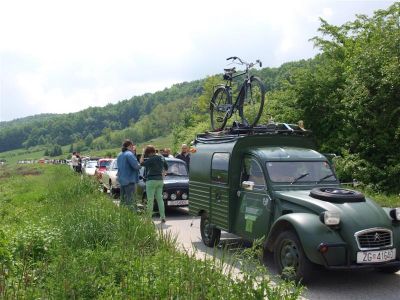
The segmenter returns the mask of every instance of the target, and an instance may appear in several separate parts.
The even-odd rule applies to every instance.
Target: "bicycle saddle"
[[[229,73],[232,74],[236,72],[236,71],[235,67],[232,68],[224,69],[225,73]]]

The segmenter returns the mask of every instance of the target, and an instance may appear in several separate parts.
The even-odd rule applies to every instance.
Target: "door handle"
[[[215,197],[217,202],[220,202],[221,200],[221,194],[217,193],[216,192]]]

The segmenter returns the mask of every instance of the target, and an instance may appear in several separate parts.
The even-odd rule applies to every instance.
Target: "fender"
[[[393,246],[397,248],[397,258],[400,259],[400,221],[392,221],[393,242]],[[382,207],[382,208],[386,213],[387,214],[389,219],[392,219],[391,215],[390,217],[390,212],[392,209],[393,208],[386,207]]]
[[[290,213],[280,217],[273,223],[272,228],[268,236],[265,247],[272,251],[275,246],[275,242],[278,236],[282,231],[289,230],[295,231],[302,245],[304,251],[308,259],[315,264],[325,265],[325,263],[322,255],[318,250],[318,246],[322,243],[330,243],[334,244],[339,243],[343,243],[344,241],[336,230],[330,228],[321,222],[318,215],[307,213]],[[333,248],[328,251],[328,261],[330,265],[345,264],[346,261],[345,248]]]

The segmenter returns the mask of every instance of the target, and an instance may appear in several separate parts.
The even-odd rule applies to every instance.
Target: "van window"
[[[229,153],[214,153],[212,160],[212,165],[211,178],[213,182],[221,183],[226,184],[228,183],[228,174],[229,160],[230,156]]]
[[[242,167],[241,176],[241,182],[246,181],[250,181],[254,182],[254,189],[259,190],[265,189],[266,187],[265,177],[260,164],[258,163],[256,159],[250,156],[245,156]]]

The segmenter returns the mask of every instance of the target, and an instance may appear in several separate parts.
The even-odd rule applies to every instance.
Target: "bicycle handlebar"
[[[262,67],[262,63],[258,58],[255,63],[248,63],[239,58],[240,57],[232,56],[234,57],[230,57],[225,60],[234,60],[232,61],[238,60],[242,65],[246,65],[247,68],[251,68],[257,64],[259,64],[260,67]]]

